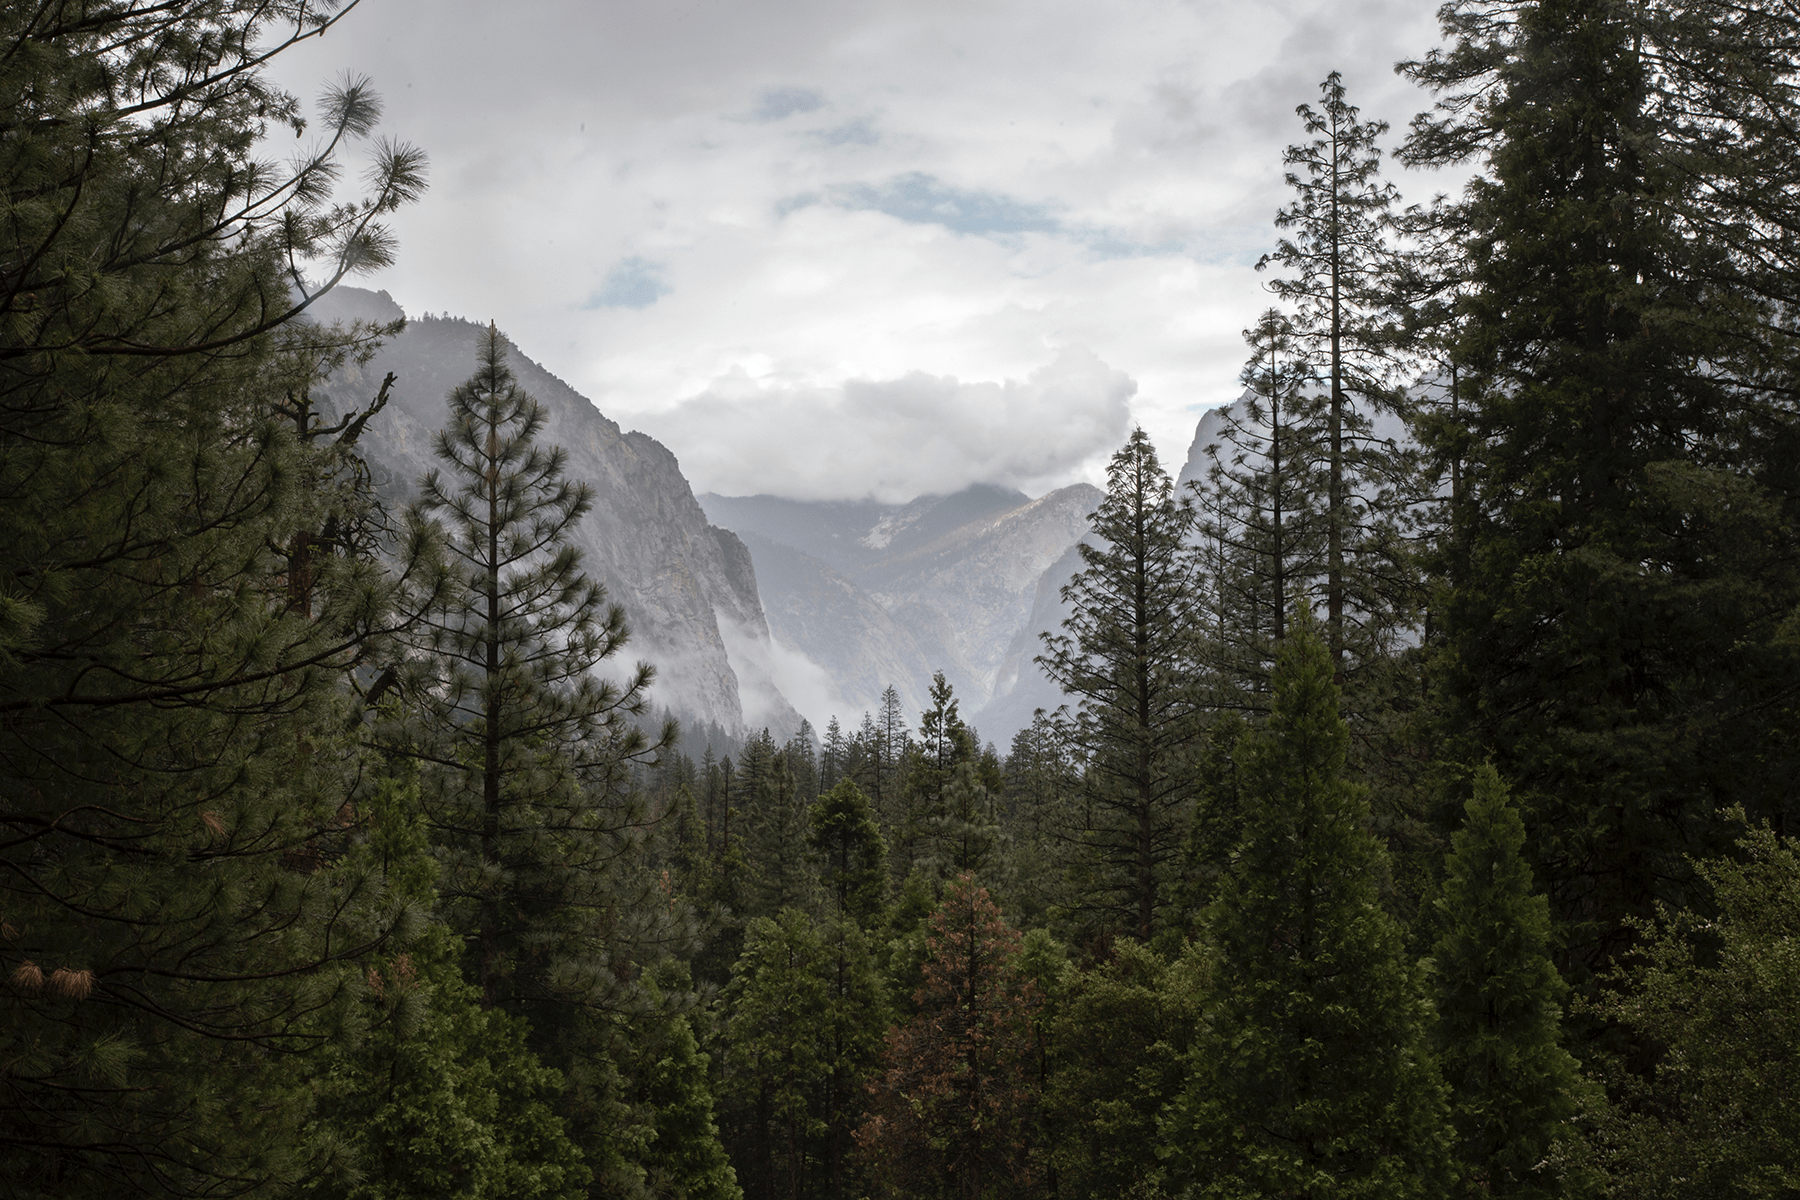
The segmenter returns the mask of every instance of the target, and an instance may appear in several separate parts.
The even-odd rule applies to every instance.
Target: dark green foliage
[[[1197,794],[1184,851],[1184,869],[1177,895],[1184,933],[1196,934],[1204,912],[1213,901],[1245,833],[1248,816],[1243,793],[1242,752],[1250,750],[1249,725],[1234,712],[1215,717],[1198,752],[1196,766]]]
[[[1072,824],[1070,809],[1082,783],[1066,753],[1052,723],[1041,712],[1015,736],[1005,763],[999,817],[1009,840],[1007,857],[1010,876],[1006,897],[1023,928],[1044,925],[1063,893],[1062,870],[1066,847],[1058,835]]]
[[[459,940],[443,925],[433,924],[405,945],[395,945],[368,967],[362,1007],[368,1023],[351,1046],[330,1048],[312,1067],[319,1112],[310,1139],[338,1157],[338,1169],[313,1182],[305,1195],[377,1200],[457,1194],[498,1200],[514,1196],[569,1200],[585,1195],[589,1172],[552,1108],[563,1087],[560,1073],[542,1066],[525,1044],[525,1021],[479,1005],[479,993],[461,977]],[[385,877],[395,895],[427,910],[434,901],[438,871],[418,808],[417,779],[387,778],[368,797],[369,832],[351,855]]]
[[[1301,608],[1277,660],[1273,711],[1245,753],[1243,787],[1248,816],[1245,838],[1207,921],[1216,966],[1190,1060],[1191,1079],[1165,1126],[1171,1181],[1201,1196],[1436,1197],[1447,1184],[1448,1132],[1441,1081],[1428,1050],[1430,1015],[1419,968],[1403,951],[1400,928],[1379,906],[1377,880],[1384,854],[1368,830],[1369,815],[1360,790],[1342,777],[1347,735],[1338,713],[1331,661],[1307,609]]]
[[[670,881],[650,871],[645,852],[647,798],[637,791],[630,767],[653,749],[638,723],[652,671],[642,664],[620,686],[594,670],[623,647],[624,615],[584,573],[568,532],[590,505],[588,488],[563,479],[564,453],[534,444],[544,414],[511,378],[499,332],[490,326],[481,345],[479,372],[450,394],[451,422],[435,443],[450,477],[431,472],[422,482],[422,510],[448,516],[449,579],[436,603],[424,608],[418,674],[407,691],[420,710],[390,732],[394,746],[420,759],[433,840],[445,865],[442,889],[446,919],[465,941],[468,969],[487,1005],[529,1019],[532,1049],[564,1075],[559,1111],[586,1156],[600,1195],[642,1195],[657,1116],[645,1108],[650,1083],[631,1074],[657,1065],[639,1053],[666,1031],[678,1001],[647,985],[642,969],[691,937],[690,919]]]
[[[854,922],[867,933],[885,924],[888,888],[885,845],[866,797],[853,781],[844,778],[812,807],[809,846],[820,858],[824,886],[837,915]]]
[[[968,794],[969,779],[964,768],[978,752],[973,735],[958,713],[958,702],[942,672],[935,673],[930,690],[931,707],[920,714],[919,738],[905,758],[904,785],[900,794],[898,824],[894,835],[897,871],[925,868],[942,879],[955,874],[948,866],[969,826],[967,820],[957,823],[951,815],[951,793],[960,775],[964,792],[960,798],[963,817],[976,799]]]
[[[1452,353],[1463,374],[1458,418],[1426,427],[1433,451],[1463,467],[1438,565],[1445,583],[1435,610],[1447,648],[1436,665],[1449,707],[1441,727],[1465,763],[1491,755],[1520,800],[1531,858],[1558,920],[1571,927],[1569,974],[1579,984],[1630,945],[1626,918],[1690,900],[1689,855],[1722,851],[1729,832],[1717,814],[1732,803],[1774,818],[1793,805],[1796,750],[1787,706],[1800,673],[1775,631],[1800,596],[1794,515],[1796,454],[1789,395],[1792,266],[1780,308],[1757,293],[1774,278],[1724,246],[1733,239],[1792,236],[1749,232],[1755,213],[1792,212],[1792,145],[1775,157],[1759,132],[1773,105],[1790,114],[1792,69],[1793,15],[1702,5],[1624,6],[1592,0],[1551,0],[1519,7],[1457,2],[1443,10],[1452,45],[1407,69],[1445,95],[1437,115],[1419,121],[1407,153],[1418,162],[1450,162],[1480,151],[1486,159],[1464,202],[1468,283]]]
[[[1249,393],[1242,417],[1228,409],[1220,443],[1207,447],[1211,463],[1205,483],[1190,483],[1197,509],[1196,568],[1202,584],[1206,654],[1218,676],[1214,705],[1266,710],[1275,649],[1286,633],[1287,614],[1298,597],[1317,597],[1325,590],[1329,480],[1327,411],[1319,396],[1306,390],[1311,375],[1289,319],[1272,308],[1244,336],[1254,352],[1241,377]]]
[[[1107,495],[1092,517],[1092,535],[1079,546],[1084,566],[1062,592],[1074,609],[1061,634],[1044,634],[1045,653],[1035,660],[1077,705],[1075,711],[1059,710],[1055,727],[1071,755],[1084,767],[1082,796],[1064,835],[1076,842],[1075,893],[1065,901],[1094,927],[1132,933],[1147,942],[1155,932],[1170,901],[1170,876],[1188,820],[1193,794],[1188,752],[1200,728],[1192,621],[1191,560],[1183,543],[1193,522],[1191,508],[1177,498],[1146,434],[1137,429],[1109,463]]]
[[[1604,1140],[1609,1170],[1621,1195],[1656,1197],[1791,1197],[1800,1186],[1800,1039],[1800,857],[1791,841],[1764,828],[1748,832],[1739,843],[1740,857],[1713,860],[1697,865],[1718,913],[1711,920],[1665,907],[1645,933],[1642,957],[1612,978],[1596,1009],[1601,1016],[1623,1023],[1656,1053],[1648,1080],[1616,1079],[1627,1105],[1617,1114]]]
[[[625,764],[647,753],[644,734],[628,719],[641,713],[652,672],[642,664],[623,687],[600,678],[593,669],[624,647],[624,614],[581,569],[579,551],[568,542],[573,524],[591,508],[591,489],[562,478],[566,454],[534,444],[544,419],[540,406],[513,381],[500,332],[490,326],[481,342],[478,372],[449,395],[450,420],[433,445],[451,475],[431,471],[421,482],[421,511],[446,516],[450,582],[439,604],[424,610],[429,686],[414,685],[427,719],[415,752],[434,768],[425,773],[434,835],[448,863],[443,890],[471,944],[473,971],[487,1003],[544,998],[564,987],[554,963],[571,951],[554,927],[611,899],[598,885],[631,815],[618,813]]]
[[[744,879],[741,917],[771,917],[792,906],[812,914],[820,902],[818,874],[809,860],[812,804],[803,790],[805,779],[795,771],[793,757],[776,748],[765,729],[761,743],[753,741],[748,748],[739,780],[744,792],[744,851],[747,868]]]
[[[864,1111],[865,1082],[877,1065],[887,1006],[864,936],[852,921],[838,919],[821,926],[797,909],[785,909],[774,919],[757,917],[750,923],[728,995],[732,1011],[728,1027],[732,1050],[727,1085],[733,1097],[733,1137],[745,1191],[752,1200],[781,1196],[847,1196],[850,1136]]]
[[[1296,274],[1272,282],[1270,289],[1295,306],[1292,336],[1304,355],[1317,400],[1295,428],[1303,432],[1295,465],[1323,473],[1324,491],[1310,498],[1323,539],[1322,585],[1327,639],[1341,681],[1347,666],[1385,653],[1418,597],[1398,549],[1395,523],[1406,466],[1390,445],[1375,437],[1370,418],[1377,411],[1394,411],[1401,397],[1393,387],[1392,341],[1385,328],[1389,250],[1386,241],[1389,210],[1397,194],[1380,176],[1379,138],[1388,130],[1384,122],[1363,122],[1334,70],[1320,85],[1320,108],[1302,105],[1296,110],[1313,141],[1290,146],[1283,157],[1296,199],[1276,216],[1276,226],[1291,232],[1258,267],[1274,261]]]
[[[1556,1142],[1571,1136],[1588,1089],[1572,1056],[1562,1048],[1560,999],[1567,989],[1551,962],[1552,928],[1547,901],[1533,890],[1530,868],[1523,856],[1524,825],[1492,765],[1477,770],[1463,828],[1455,835],[1436,909],[1441,930],[1433,958],[1438,1008],[1435,1040],[1442,1072],[1450,1090],[1457,1149],[1472,1194],[1486,1196],[1553,1197],[1580,1191],[1557,1176]]]
[[[480,1008],[478,991],[464,982],[456,965],[458,946],[439,929],[372,979],[386,993],[403,990],[417,993],[405,998],[424,1010],[410,1022],[396,1013],[370,1031],[321,1082],[323,1109],[354,1151],[361,1178],[338,1193],[348,1200],[421,1200],[450,1193],[485,1200],[510,1200],[515,1197],[570,1200],[587,1195],[588,1170],[552,1108],[563,1087],[560,1073],[541,1065],[525,1044],[525,1022],[498,1010]]]
[[[708,1056],[701,1052],[687,1015],[673,1012],[660,1021],[642,1022],[634,1031],[639,1040],[628,1049],[627,1070],[634,1083],[636,1109],[653,1125],[650,1142],[635,1157],[645,1194],[658,1200],[740,1200],[742,1192],[720,1139],[710,1081]]]
[[[328,92],[318,147],[279,172],[252,160],[259,138],[302,123],[299,103],[270,84],[261,63],[334,21],[333,9],[292,3],[80,4],[53,0],[0,8],[0,542],[0,986],[0,1172],[15,1195],[266,1194],[318,1169],[298,1131],[312,1104],[296,1077],[305,1057],[354,1029],[361,958],[402,925],[398,907],[363,866],[340,861],[359,824],[349,674],[379,652],[391,590],[357,533],[370,515],[352,448],[367,416],[315,422],[303,398],[324,371],[362,350],[371,332],[287,325],[297,269],[337,278],[392,252],[380,222],[421,188],[422,157],[399,145],[377,156],[366,201],[329,210],[321,186],[374,123],[379,105],[363,82]]]
[[[1162,1160],[1145,1150],[1158,1144],[1160,1115],[1181,1093],[1188,1075],[1187,1053],[1200,1017],[1205,961],[1198,951],[1172,965],[1133,940],[1115,940],[1112,959],[1066,976],[1052,1006],[1050,1062],[1045,1081],[1044,1123],[1059,1196],[1071,1198],[1156,1197],[1174,1194],[1164,1185]]]

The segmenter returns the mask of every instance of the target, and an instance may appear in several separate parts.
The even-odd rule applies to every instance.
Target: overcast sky
[[[396,219],[399,263],[359,283],[387,290],[407,310],[495,320],[524,351],[593,399],[608,416],[668,443],[697,491],[897,499],[991,481],[1037,493],[1077,479],[1094,479],[1135,422],[1149,430],[1173,475],[1202,412],[1236,397],[1243,329],[1269,301],[1252,264],[1273,242],[1272,216],[1286,198],[1280,152],[1303,134],[1293,110],[1336,68],[1363,113],[1401,128],[1429,99],[1392,73],[1395,60],[1421,54],[1437,40],[1432,0],[510,0],[366,0],[330,35],[279,59],[277,79],[306,98],[346,71],[370,76],[386,104],[382,133],[420,145],[431,157],[430,192]],[[1424,200],[1446,181],[1393,169],[1408,199]]]

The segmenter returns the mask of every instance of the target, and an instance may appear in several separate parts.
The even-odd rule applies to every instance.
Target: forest
[[[1781,1197],[1800,1185],[1800,320],[1800,7],[1696,0],[1449,0],[1440,45],[1397,67],[1437,98],[1404,132],[1364,119],[1335,73],[1301,104],[1264,270],[1273,306],[1247,318],[1244,388],[1202,480],[1178,489],[1139,430],[1112,457],[1063,628],[1045,631],[1038,663],[1068,699],[1000,749],[967,724],[941,674],[922,713],[884,705],[786,735],[682,727],[653,704],[654,664],[630,664],[630,619],[585,572],[568,532],[593,507],[490,328],[405,505],[382,499],[357,443],[381,419],[392,376],[346,412],[323,406],[324,384],[399,328],[311,321],[316,296],[394,259],[391,215],[425,194],[424,153],[383,136],[370,83],[344,79],[312,118],[266,75],[274,55],[335,28],[349,7],[303,0],[33,0],[0,14],[0,1192],[8,1196],[787,1200],[895,1197]],[[1459,193],[1403,206],[1386,163],[1469,173]],[[286,163],[261,158],[278,130],[310,136]]]

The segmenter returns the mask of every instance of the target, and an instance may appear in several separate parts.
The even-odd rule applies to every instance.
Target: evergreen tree
[[[1556,1142],[1580,1110],[1584,1084],[1576,1061],[1562,1046],[1559,1001],[1566,988],[1551,962],[1552,930],[1547,901],[1533,892],[1530,868],[1523,857],[1524,825],[1495,769],[1485,764],[1476,774],[1463,828],[1455,835],[1437,908],[1442,929],[1433,956],[1438,1000],[1437,1047],[1444,1078],[1450,1087],[1457,1148],[1473,1195],[1547,1197],[1568,1191],[1551,1165]]]
[[[1191,1080],[1164,1127],[1172,1179],[1200,1196],[1277,1195],[1321,1198],[1439,1196],[1447,1182],[1448,1133],[1440,1078],[1428,1050],[1430,1011],[1418,969],[1406,956],[1399,927],[1380,907],[1376,885],[1384,854],[1368,830],[1369,814],[1359,789],[1341,777],[1348,736],[1339,714],[1331,660],[1307,608],[1300,608],[1277,660],[1274,707],[1265,730],[1255,735],[1243,771],[1248,821],[1245,838],[1207,921],[1217,963],[1190,1062]]]
[[[1384,122],[1362,122],[1336,71],[1320,84],[1321,107],[1302,105],[1296,110],[1313,142],[1289,146],[1284,157],[1295,199],[1276,216],[1277,227],[1294,231],[1257,265],[1275,262],[1297,274],[1271,282],[1271,290],[1296,306],[1295,332],[1323,394],[1322,455],[1326,488],[1323,499],[1325,621],[1334,667],[1342,679],[1348,647],[1357,642],[1363,655],[1387,642],[1409,608],[1404,567],[1397,561],[1393,490],[1402,468],[1391,448],[1373,437],[1371,412],[1394,409],[1392,339],[1384,327],[1390,269],[1386,232],[1396,190],[1380,178],[1379,137],[1388,130]]]
[[[1647,1080],[1616,1079],[1623,1096],[1604,1141],[1616,1194],[1650,1197],[1793,1195],[1800,1182],[1800,1111],[1794,1104],[1800,1074],[1800,859],[1793,842],[1765,828],[1749,831],[1738,843],[1739,856],[1702,862],[1698,873],[1710,889],[1717,916],[1706,918],[1665,907],[1646,932],[1642,959],[1612,977],[1596,1008],[1601,1016],[1627,1024],[1654,1053],[1654,1066]]]
[[[1296,599],[1320,597],[1327,576],[1328,416],[1318,396],[1305,394],[1308,367],[1297,348],[1291,322],[1272,308],[1244,336],[1254,352],[1241,377],[1248,392],[1242,416],[1228,409],[1220,443],[1206,447],[1210,463],[1204,486],[1190,483],[1198,505],[1197,573],[1202,580],[1205,642],[1220,684],[1216,704],[1265,710],[1275,649],[1286,634],[1286,615]]]
[[[814,805],[810,818],[809,846],[819,857],[822,869],[822,882],[838,917],[852,921],[869,934],[885,923],[889,882],[886,864],[886,848],[866,797],[851,779],[844,779]]]
[[[1245,834],[1249,815],[1243,790],[1242,766],[1246,752],[1251,749],[1250,726],[1235,713],[1224,714],[1213,722],[1196,759],[1197,796],[1184,850],[1185,867],[1178,902],[1184,917],[1184,933],[1197,933],[1205,912],[1215,899]]]
[[[534,444],[545,419],[539,405],[513,381],[503,337],[490,325],[479,344],[477,373],[449,394],[450,422],[433,442],[451,477],[431,471],[421,480],[421,513],[447,516],[451,583],[441,604],[425,613],[428,684],[414,687],[426,705],[426,728],[417,750],[429,763],[427,807],[448,867],[444,891],[471,943],[471,970],[487,1004],[544,999],[563,986],[557,961],[606,954],[572,927],[584,913],[612,906],[605,872],[618,850],[616,839],[639,819],[619,812],[627,765],[650,752],[645,737],[630,719],[640,714],[653,671],[641,663],[622,686],[601,678],[594,669],[621,649],[627,638],[624,614],[581,569],[580,552],[568,542],[573,525],[591,508],[591,489],[563,478],[566,454]]]
[[[853,921],[838,919],[820,925],[798,910],[786,909],[776,918],[754,918],[729,991],[732,1064],[728,1084],[737,1101],[737,1144],[750,1197],[847,1196],[850,1185],[850,1135],[863,1113],[867,1080],[878,1064],[886,1004],[865,937]]]
[[[825,1127],[822,1195],[831,1200],[847,1200],[867,1186],[856,1160],[854,1135],[869,1109],[870,1085],[879,1071],[888,1016],[887,988],[878,970],[868,934],[845,914],[824,925],[822,932],[827,1005],[820,1031],[827,1071],[821,1114]]]
[[[1027,1169],[1033,1099],[1031,1026],[1038,1004],[1035,989],[1016,970],[1021,936],[1007,925],[985,889],[967,875],[952,882],[931,921],[917,1015],[888,1033],[883,1075],[875,1091],[872,1115],[856,1136],[871,1160],[869,1169],[878,1194],[917,1197],[955,1196],[967,1200],[1027,1193],[1032,1181]]]
[[[345,729],[355,716],[347,679],[374,656],[389,625],[389,588],[375,562],[327,536],[303,561],[293,552],[337,513],[359,520],[372,500],[351,486],[354,410],[338,429],[297,431],[280,410],[366,344],[372,331],[285,324],[318,289],[293,294],[301,269],[332,281],[392,257],[385,217],[422,190],[423,157],[404,145],[377,151],[367,197],[331,209],[323,186],[375,122],[380,107],[364,82],[328,92],[317,147],[280,171],[255,161],[256,146],[277,127],[303,128],[302,107],[265,74],[270,58],[335,24],[337,10],[290,4],[206,3],[103,5],[52,2],[0,8],[0,314],[0,895],[6,987],[0,997],[0,1157],[9,1190],[62,1197],[270,1192],[319,1169],[298,1129],[312,1106],[295,1064],[352,1026],[362,959],[391,937],[398,917],[376,878],[345,860],[365,765]]]
[[[824,952],[816,926],[805,913],[789,907],[774,918],[754,917],[747,928],[743,954],[732,973],[730,1033],[732,1057],[728,1082],[740,1108],[739,1172],[750,1200],[809,1195],[811,1147],[822,1130],[817,1110],[818,1093],[830,1069],[818,1034],[828,1005],[826,974],[822,969]]]
[[[440,601],[422,612],[422,654],[409,690],[419,709],[394,731],[398,745],[424,761],[425,806],[445,869],[442,891],[447,920],[466,941],[469,972],[487,1005],[530,1020],[532,1049],[565,1076],[559,1107],[602,1192],[630,1195],[641,1191],[656,1118],[633,1097],[643,1090],[631,1076],[641,1044],[666,1024],[677,1001],[647,984],[642,967],[692,938],[691,914],[649,866],[644,848],[649,805],[630,768],[653,750],[638,724],[652,671],[641,663],[620,685],[596,672],[626,641],[624,615],[584,573],[568,533],[592,503],[588,488],[563,479],[564,452],[535,445],[543,411],[512,379],[502,337],[491,325],[479,343],[479,371],[450,394],[450,423],[434,442],[449,474],[432,471],[421,482],[420,514],[444,514],[450,570]]]
[[[821,747],[820,762],[820,790],[827,793],[836,786],[838,782],[848,774],[849,739],[844,736],[835,713],[829,721]]]
[[[818,878],[809,854],[812,807],[786,753],[775,751],[768,756],[766,769],[757,769],[762,758],[746,759],[746,777],[755,776],[750,793],[744,845],[748,867],[743,894],[743,915],[771,917],[790,907],[812,914],[817,910],[819,899]]]
[[[1186,1080],[1188,1050],[1200,1016],[1202,954],[1195,953],[1172,965],[1141,944],[1122,938],[1112,943],[1113,957],[1069,976],[1051,1022],[1052,1049],[1044,1100],[1048,1144],[1059,1196],[1097,1200],[1115,1197],[1161,1197],[1173,1194],[1165,1184],[1161,1160],[1151,1150],[1158,1141],[1158,1118],[1179,1096]]]
[[[909,757],[911,739],[898,691],[890,684],[882,691],[880,711],[872,722],[865,722],[865,730],[873,735],[869,742],[871,779],[868,790],[892,845],[903,816],[899,811],[903,768]]]
[[[1091,882],[1071,903],[1102,922],[1149,941],[1170,898],[1170,874],[1188,819],[1193,787],[1186,754],[1201,725],[1193,676],[1195,649],[1191,626],[1191,560],[1184,543],[1193,521],[1190,506],[1178,500],[1146,434],[1137,429],[1108,465],[1108,493],[1092,517],[1092,535],[1079,546],[1084,566],[1062,591],[1073,610],[1061,634],[1045,634],[1040,666],[1076,703],[1076,711],[1059,710],[1055,727],[1074,758],[1084,767],[1081,813],[1068,835],[1077,843]]]
[[[1062,878],[1066,844],[1058,836],[1072,824],[1071,808],[1081,783],[1050,720],[1040,710],[1030,725],[1016,733],[1004,766],[1000,821],[1010,837],[1009,856],[1012,908],[1024,929],[1041,925],[1055,903],[1063,898]]]
[[[586,1196],[589,1172],[552,1107],[562,1087],[561,1073],[543,1066],[525,1045],[525,1021],[480,1005],[478,992],[462,978],[456,936],[445,926],[433,923],[409,943],[394,946],[367,969],[368,1026],[351,1046],[328,1050],[312,1073],[321,1099],[313,1138],[344,1149],[342,1170],[318,1177],[303,1194],[373,1200],[456,1195],[495,1200],[518,1197],[572,1200]],[[427,911],[433,905],[437,870],[418,808],[417,781],[390,777],[368,798],[369,832],[352,854],[371,861],[397,895]]]
[[[1733,12],[1724,6],[1622,6],[1586,0],[1544,0],[1516,7],[1456,2],[1443,11],[1450,44],[1406,69],[1442,94],[1437,112],[1418,121],[1406,155],[1423,164],[1482,158],[1464,203],[1468,283],[1452,353],[1463,374],[1458,422],[1426,427],[1435,451],[1462,462],[1462,484],[1437,561],[1447,585],[1437,608],[1446,648],[1436,665],[1448,706],[1441,727],[1464,762],[1491,756],[1521,802],[1529,851],[1557,918],[1572,928],[1567,972],[1579,984],[1631,944],[1628,917],[1648,918],[1659,898],[1680,905],[1694,886],[1688,857],[1722,851],[1729,827],[1716,814],[1733,803],[1775,819],[1791,810],[1797,746],[1781,709],[1795,684],[1795,647],[1777,640],[1778,625],[1800,597],[1793,512],[1797,470],[1786,391],[1790,300],[1770,298],[1779,251],[1768,217],[1793,210],[1791,146],[1775,155],[1767,128],[1796,116],[1791,80],[1793,14]]]
[[[648,1116],[652,1125],[650,1141],[633,1157],[642,1174],[642,1190],[656,1200],[740,1200],[743,1194],[721,1140],[709,1073],[710,1059],[700,1050],[688,1015],[675,1011],[659,1022],[644,1022],[633,1032],[640,1035],[632,1048],[629,1072],[637,1092],[633,1097],[637,1112]]]
[[[917,743],[902,729],[904,747],[891,778],[889,813],[894,870],[899,877],[915,869],[926,868],[939,856],[935,837],[943,820],[947,787],[959,764],[974,756],[975,748],[970,733],[960,716],[952,688],[941,671],[935,673],[929,692],[930,706],[920,713]],[[888,733],[882,732],[883,743],[888,744]]]
[[[1006,840],[998,816],[995,790],[989,786],[976,758],[958,763],[943,790],[942,810],[928,824],[929,839],[935,848],[930,864],[938,878],[947,879],[967,874],[986,879],[998,887],[1009,888],[1011,881],[1005,869]]]

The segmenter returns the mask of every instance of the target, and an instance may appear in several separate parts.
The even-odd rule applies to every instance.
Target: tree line
[[[347,9],[306,3],[48,3],[0,15],[6,210],[0,361],[0,865],[0,1172],[16,1195],[651,1197],[1785,1195],[1795,1189],[1797,762],[1799,426],[1794,408],[1796,18],[1784,10],[1689,3],[1459,0],[1442,10],[1446,45],[1400,69],[1440,97],[1393,149],[1409,165],[1471,168],[1465,192],[1407,209],[1381,173],[1386,125],[1364,121],[1335,73],[1299,111],[1266,311],[1246,331],[1245,389],[1196,483],[1178,490],[1140,430],[1112,459],[1063,624],[1038,660],[1068,699],[997,750],[966,723],[942,674],[915,715],[890,690],[856,729],[688,737],[649,710],[650,665],[623,666],[628,619],[585,574],[567,534],[592,506],[488,329],[407,507],[384,506],[356,447],[396,381],[346,404],[333,376],[397,329],[303,320],[319,290],[393,256],[385,219],[424,190],[420,152],[376,137],[380,104],[358,79],[325,94],[313,148],[280,169],[255,157],[271,127],[307,130],[300,105],[261,74],[270,54],[333,28]],[[348,155],[367,152],[364,195],[333,198]]]

